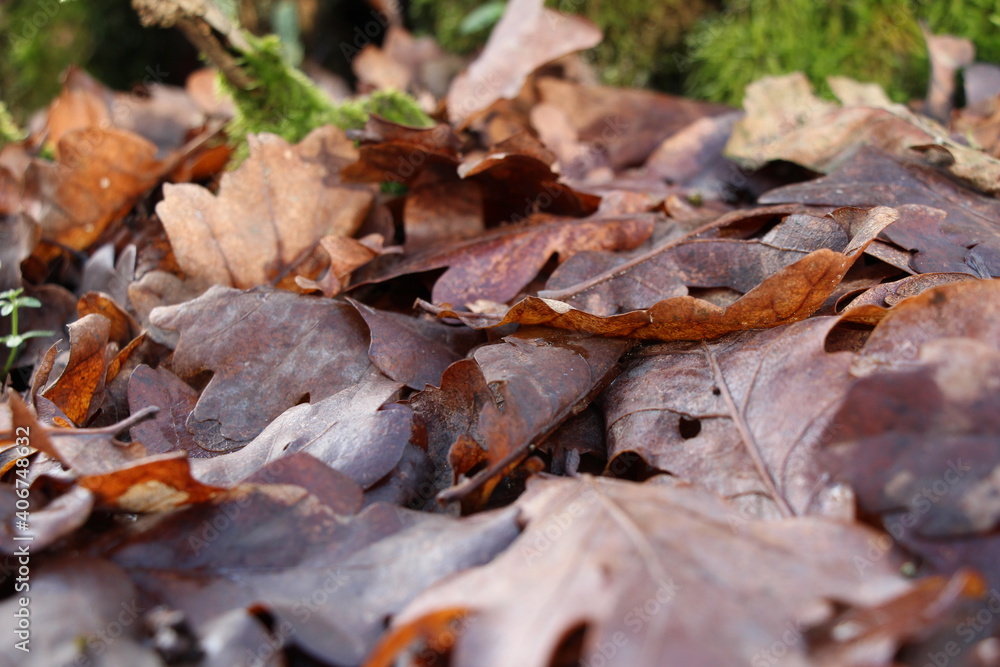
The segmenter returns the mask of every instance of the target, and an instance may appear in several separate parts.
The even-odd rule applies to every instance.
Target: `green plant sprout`
[[[14,142],[25,138],[28,134],[17,125],[3,101],[0,101],[0,149],[6,144]]]
[[[30,338],[52,336],[55,332],[47,331],[30,331],[19,333],[18,310],[23,307],[32,308],[40,308],[42,304],[35,298],[28,296],[23,296],[23,288],[17,288],[0,293],[0,316],[5,317],[10,316],[11,320],[10,334],[0,337],[0,341],[10,350],[3,371],[2,378],[6,379],[21,346]]]

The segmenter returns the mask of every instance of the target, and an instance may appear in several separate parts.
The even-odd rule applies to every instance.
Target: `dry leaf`
[[[502,17],[492,32],[484,50],[468,69],[453,80],[448,92],[447,102],[450,120],[460,126],[465,124],[472,116],[501,99],[512,99],[516,97],[530,74],[540,66],[567,54],[595,46],[602,38],[600,30],[586,19],[565,15],[546,9],[540,0],[513,0],[507,6]]]
[[[331,126],[316,130],[293,148],[278,136],[265,134],[249,138],[250,156],[239,169],[223,176],[217,196],[195,184],[166,185],[164,189],[164,199],[157,207],[180,266],[189,276],[214,284],[247,288],[279,281],[309,256],[323,236],[350,236],[359,228],[374,200],[369,189],[338,184],[340,169],[355,159],[356,153],[341,131]]]
[[[265,289],[245,292],[215,285],[199,298],[181,305],[157,309],[152,316],[153,324],[181,333],[170,369],[183,379],[195,378],[208,369],[215,372],[186,423],[199,446],[210,451],[224,452],[243,446],[284,410],[301,402],[315,402],[332,395],[356,382],[370,366],[367,356],[368,336],[363,322],[351,305]]]
[[[846,352],[824,353],[825,340],[838,318],[814,318],[807,321],[763,331],[733,333],[709,344],[680,342],[644,348],[602,398],[610,458],[629,452],[638,453],[649,466],[710,488],[738,506],[741,519],[817,514],[850,519],[854,513],[850,494],[824,480],[825,472],[817,462],[818,446],[849,383],[852,355]]]
[[[520,538],[488,566],[470,570],[426,590],[393,620],[392,630],[365,666],[388,667],[394,658],[393,635],[406,632],[409,625],[449,610],[467,618],[451,653],[451,665],[547,667],[558,646],[574,632],[583,634],[575,658],[588,664],[641,667],[670,664],[729,665],[752,663],[776,643],[803,665],[809,649],[802,630],[831,613],[830,599],[860,607],[881,604],[910,587],[894,570],[894,558],[886,557],[861,574],[852,559],[864,553],[875,534],[858,526],[812,518],[749,523],[746,531],[735,532],[726,524],[733,508],[711,493],[686,485],[645,485],[585,477],[539,482],[519,503],[529,524]],[[440,622],[426,626],[431,638],[449,627]]]

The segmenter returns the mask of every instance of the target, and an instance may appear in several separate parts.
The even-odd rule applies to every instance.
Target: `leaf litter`
[[[929,98],[934,120],[889,102],[879,88],[840,78],[829,81],[840,102],[820,100],[802,75],[766,79],[749,87],[743,111],[656,93],[590,86],[577,51],[596,45],[601,32],[587,21],[545,9],[539,0],[512,1],[483,52],[463,69],[433,44],[394,24],[383,47],[368,46],[353,64],[367,87],[407,87],[433,110],[434,127],[412,128],[373,115],[359,132],[320,128],[295,145],[269,134],[251,136],[244,164],[222,173],[230,149],[213,144],[212,114],[232,112],[204,90],[209,72],[194,73],[184,90],[159,85],[126,126],[114,124],[121,97],[80,70],[70,71],[39,132],[0,151],[0,290],[23,288],[45,306],[20,323],[59,333],[23,349],[0,408],[0,548],[9,558],[31,533],[32,652],[27,659],[7,641],[0,653],[11,664],[233,665],[251,656],[261,664],[382,665],[922,665],[943,655],[962,665],[995,664],[1000,626],[1000,405],[1000,220],[996,130],[987,71],[966,68],[967,108]],[[961,45],[928,35],[934,59]],[[26,488],[31,519],[26,530],[15,508]],[[13,615],[20,601],[6,589],[0,611]],[[795,175],[766,167],[777,160],[806,169]]]

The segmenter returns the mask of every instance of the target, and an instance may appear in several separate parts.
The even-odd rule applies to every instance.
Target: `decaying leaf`
[[[481,299],[503,303],[515,297],[538,273],[551,256],[557,254],[564,260],[576,252],[587,249],[629,249],[637,246],[647,239],[652,231],[654,215],[648,214],[606,218],[571,219],[559,218],[497,229],[471,240],[439,246],[414,255],[374,277],[368,277],[368,281],[381,281],[402,275],[450,267],[435,283],[433,298],[436,303],[448,303],[461,307]]]
[[[768,77],[749,86],[744,102],[748,117],[738,122],[726,150],[727,155],[753,168],[773,160],[787,160],[819,172],[829,172],[862,145],[871,146],[902,159],[913,159],[923,154],[928,163],[939,166],[986,194],[1000,193],[1000,161],[987,154],[951,139],[945,129],[929,119],[917,116],[904,106],[891,104],[886,97],[867,93],[867,99],[858,99],[859,105],[840,107],[816,98],[809,83],[801,72],[781,77]],[[842,78],[834,88],[836,92],[855,93],[859,84],[852,85]]]
[[[148,609],[137,589],[123,569],[105,560],[82,556],[66,556],[49,564],[45,570],[34,575],[30,582],[30,608],[19,604],[19,596],[12,596],[0,603],[0,613],[9,618],[15,618],[18,609],[29,608],[30,627],[39,629],[29,633],[28,652],[17,649],[15,641],[6,641],[0,649],[0,658],[6,664],[36,667],[91,662],[99,652],[102,665],[126,664],[136,667],[160,667],[163,663],[156,652],[143,644],[141,616]],[[118,635],[112,641],[108,632]]]
[[[486,500],[499,480],[498,476],[524,457],[531,446],[541,441],[569,416],[579,412],[617,373],[617,361],[630,345],[626,341],[526,328],[496,344],[479,347],[473,355],[480,368],[482,385],[476,372],[449,374],[448,380],[469,381],[471,386],[461,388],[442,384],[441,390],[429,389],[430,393],[482,397],[484,384],[493,400],[474,403],[459,410],[463,415],[476,408],[475,427],[470,434],[458,433],[447,456],[454,475],[464,475],[485,463],[486,469],[446,494],[447,498],[462,498],[477,490],[479,499]],[[441,424],[428,424],[429,430],[441,428]]]
[[[607,336],[660,340],[694,340],[714,338],[729,332],[755,328],[767,328],[801,320],[814,313],[832,292],[851,266],[880,231],[894,222],[897,216],[891,208],[878,207],[861,216],[850,213],[835,217],[843,232],[850,230],[843,241],[834,241],[834,249],[824,248],[810,252],[796,261],[768,274],[762,281],[734,301],[722,306],[690,296],[677,296],[660,301],[647,308],[604,317],[579,310],[565,302],[529,296],[511,307],[502,318],[462,315],[462,320],[475,326],[500,326],[511,323],[548,326]],[[438,316],[455,317],[461,315],[448,309],[438,309]]]
[[[55,163],[34,159],[25,174],[25,190],[23,199],[25,210],[41,227],[43,238],[79,250],[86,249],[131,208],[137,198],[157,182],[163,166],[155,159],[156,147],[145,139],[122,130],[89,128],[70,132],[59,141],[59,159]]]
[[[421,390],[427,385],[439,385],[444,370],[481,340],[480,336],[464,328],[452,327],[436,321],[418,319],[375,309],[353,300],[349,300],[357,309],[371,332],[369,355],[373,362],[385,375],[414,389]]]
[[[853,514],[850,495],[824,480],[824,471],[817,460],[818,446],[849,383],[852,355],[846,352],[824,353],[824,341],[838,318],[816,318],[764,331],[733,333],[711,343],[672,343],[646,348],[629,364],[603,398],[610,458],[630,451],[639,454],[650,466],[706,487],[724,496],[738,507],[743,520],[753,517],[794,516],[812,514],[848,518]]]
[[[414,424],[411,410],[405,406],[391,404],[402,385],[373,372],[323,400],[290,408],[276,418],[255,438],[239,451],[196,462],[195,469],[198,478],[208,483],[230,485],[248,478],[268,463],[295,452],[305,452],[352,479],[363,488],[371,487],[390,472],[403,455],[403,449],[413,437]]]
[[[84,317],[69,326],[70,348],[67,364],[59,378],[40,395],[54,402],[65,415],[76,425],[83,425],[92,412],[99,404],[94,401],[95,397],[103,391],[108,363],[107,348],[111,322],[101,315],[93,314]]]
[[[517,96],[529,75],[540,66],[567,54],[592,47],[601,41],[601,31],[586,19],[565,15],[546,9],[540,0],[514,0],[506,8],[503,16],[491,34],[484,50],[468,69],[453,80],[448,92],[447,101],[450,120],[461,125],[472,116],[500,99],[511,99]]]
[[[356,151],[340,131],[331,126],[317,129],[294,147],[275,135],[262,135],[249,138],[250,156],[239,169],[223,176],[218,196],[195,184],[166,185],[164,189],[164,199],[157,207],[157,212],[164,225],[181,268],[190,276],[215,284],[247,288],[279,281],[312,253],[321,238],[328,235],[349,236],[359,228],[373,201],[373,194],[367,188],[339,184],[339,170],[356,158]]]
[[[153,324],[181,333],[170,369],[183,379],[195,378],[207,370],[215,372],[186,423],[199,446],[210,451],[230,451],[246,444],[283,411],[301,402],[317,402],[355,383],[369,367],[367,330],[356,310],[351,305],[262,288],[246,292],[216,285],[199,298],[181,305],[158,309],[152,316]],[[252,356],[255,363],[244,362]]]
[[[103,474],[82,476],[78,481],[81,487],[88,489],[102,505],[129,512],[160,512],[177,507],[207,501],[225,490],[200,483],[192,476],[188,460],[183,453],[177,452],[144,458]]]
[[[861,607],[884,603],[910,586],[894,572],[894,558],[887,555],[862,575],[852,559],[865,553],[874,533],[857,526],[815,518],[753,522],[737,533],[728,524],[734,508],[709,492],[686,485],[635,484],[586,477],[539,482],[519,503],[528,523],[524,533],[491,564],[462,573],[425,591],[394,619],[392,632],[368,661],[367,667],[386,667],[394,663],[393,636],[426,619],[438,619],[424,626],[432,646],[456,615],[466,617],[450,657],[452,665],[545,667],[561,642],[575,633],[582,635],[575,659],[609,665],[647,666],[669,664],[729,665],[752,663],[776,643],[801,663],[809,653],[803,630],[830,615],[833,601]],[[510,596],[512,585],[522,594]]]
[[[359,664],[382,632],[384,619],[398,611],[421,590],[451,573],[486,562],[507,546],[517,534],[514,509],[459,520],[375,503],[355,516],[349,506],[334,508],[299,486],[269,485],[234,489],[230,495],[141,527],[134,537],[117,547],[111,557],[128,570],[144,589],[153,592],[200,626],[234,609],[252,606],[265,609],[275,616],[286,637],[311,654],[341,664]],[[191,533],[191,526],[203,526],[202,532]]]
[[[130,412],[135,412],[149,406],[156,406],[160,410],[153,418],[135,425],[130,432],[132,438],[141,442],[150,454],[159,454],[183,449],[191,458],[205,458],[212,454],[198,446],[193,435],[186,429],[186,420],[198,401],[198,392],[164,368],[153,369],[141,364],[131,373],[128,383],[128,401]]]
[[[777,188],[760,197],[760,203],[793,202],[842,206],[864,206],[878,204],[896,207],[900,214],[900,220],[885,232],[886,237],[906,249],[915,252],[909,264],[918,272],[964,272],[983,277],[1000,274],[1000,227],[996,222],[1000,217],[1000,202],[967,189],[925,167],[899,162],[873,148],[863,147],[839,168],[827,176],[807,182]]]

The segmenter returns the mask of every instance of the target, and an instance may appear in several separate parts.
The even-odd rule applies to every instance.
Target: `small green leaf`
[[[42,330],[37,331],[32,331],[21,334],[21,338],[25,339],[41,337],[46,337],[55,335],[55,332]]]
[[[459,33],[462,35],[470,35],[495,25],[499,20],[503,14],[505,7],[505,2],[493,1],[482,5],[473,10],[465,16],[459,27]]]
[[[23,336],[19,335],[9,335],[4,337],[4,341],[7,348],[16,348],[20,346],[24,341]]]
[[[13,312],[14,308],[14,304],[8,303],[4,303],[0,309],[0,316],[9,316]]]
[[[41,302],[37,299],[33,297],[21,297],[17,300],[17,304],[21,306],[33,308],[39,308],[42,306]]]

